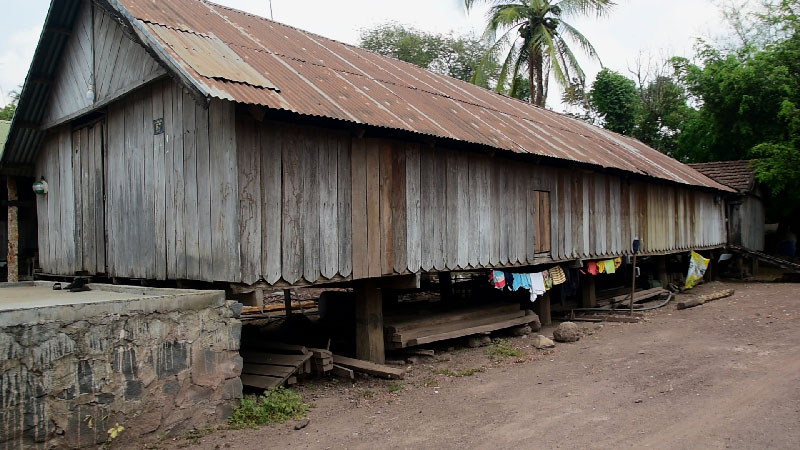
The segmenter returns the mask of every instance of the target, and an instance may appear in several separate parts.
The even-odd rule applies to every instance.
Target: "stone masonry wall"
[[[116,439],[127,441],[176,434],[192,428],[224,420],[242,394],[240,344],[241,322],[236,318],[242,305],[226,301],[222,291],[192,291],[187,295],[175,290],[105,286],[109,289],[140,290],[145,297],[133,300],[48,307],[0,312],[0,448],[59,448],[94,447],[110,438],[108,430],[118,424],[125,428]],[[90,285],[95,289],[103,289],[102,285]]]

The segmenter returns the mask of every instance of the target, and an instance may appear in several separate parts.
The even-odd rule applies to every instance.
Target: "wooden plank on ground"
[[[247,374],[243,374],[241,377],[242,385],[252,387],[263,389],[268,389],[276,387],[283,383],[284,379],[277,377]]]
[[[520,317],[500,322],[455,330],[444,333],[420,337],[408,341],[407,346],[412,346],[425,344],[460,337],[502,329],[529,323],[531,318],[527,316]]]
[[[334,365],[336,365],[351,369],[355,371],[365,373],[383,378],[392,379],[403,379],[405,372],[404,370],[384,365],[342,356],[334,354],[333,357]]]
[[[304,364],[309,359],[312,357],[312,353],[300,354],[277,354],[249,351],[243,351],[241,354],[245,364],[262,364],[278,366],[284,366],[297,368]]]
[[[333,363],[332,373],[336,376],[344,378],[350,380],[354,380],[355,378],[353,370]]]

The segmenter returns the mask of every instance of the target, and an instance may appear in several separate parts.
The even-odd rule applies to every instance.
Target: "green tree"
[[[573,77],[583,80],[585,76],[568,41],[576,43],[590,58],[598,58],[596,50],[587,38],[564,19],[569,17],[593,14],[603,15],[615,4],[609,0],[525,0],[511,1],[489,0],[463,0],[468,11],[475,3],[490,3],[490,8],[484,36],[491,45],[478,72],[477,78],[492,58],[502,59],[501,66],[495,89],[500,92],[514,91],[517,78],[527,72],[531,103],[541,106],[545,105],[547,94],[547,85],[551,71],[559,85],[567,87]],[[502,52],[506,55],[500,58]]]
[[[628,135],[632,135],[636,125],[637,114],[640,108],[640,103],[634,81],[614,71],[607,69],[603,69],[598,74],[589,94],[590,103],[602,119],[604,127],[615,132]]]
[[[488,49],[481,39],[469,36],[449,35],[429,33],[395,23],[386,23],[361,32],[359,46],[370,51],[404,61],[432,71],[466,81],[471,81],[475,76],[476,69],[483,59]],[[491,60],[486,63],[489,70],[485,76],[480,77],[480,84],[486,87],[493,81],[494,70],[490,67],[494,64]]]
[[[10,121],[13,117],[19,99],[19,95],[20,89],[9,91],[9,97],[11,100],[8,104],[1,108],[0,109],[0,120],[5,120]]]

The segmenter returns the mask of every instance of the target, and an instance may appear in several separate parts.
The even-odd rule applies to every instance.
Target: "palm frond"
[[[498,76],[497,85],[495,89],[498,92],[504,92],[506,84],[508,80],[509,73],[511,72],[512,82],[518,74],[520,63],[524,58],[524,46],[519,45],[515,42],[509,50],[507,55],[501,67],[501,70]]]
[[[616,3],[610,0],[561,0],[553,6],[557,6],[565,16],[581,16],[596,15],[597,17],[601,17],[607,14],[616,4]]]
[[[561,64],[559,57],[557,44],[554,42],[554,38],[546,27],[542,26],[540,32],[538,33],[542,39],[542,46],[543,54],[547,56],[551,65],[551,69],[554,76],[559,85],[565,86],[568,85],[568,77]],[[547,78],[547,74],[544,74],[543,78]]]
[[[559,24],[559,34],[570,39],[574,40],[589,57],[597,60],[602,66],[602,62],[596,50],[589,40],[579,31],[567,22],[561,21]]]

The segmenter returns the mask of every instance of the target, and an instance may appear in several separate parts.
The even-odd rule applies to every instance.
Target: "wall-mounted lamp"
[[[40,180],[34,182],[32,186],[34,193],[38,195],[44,195],[48,193],[48,184],[44,178],[43,176]]]

